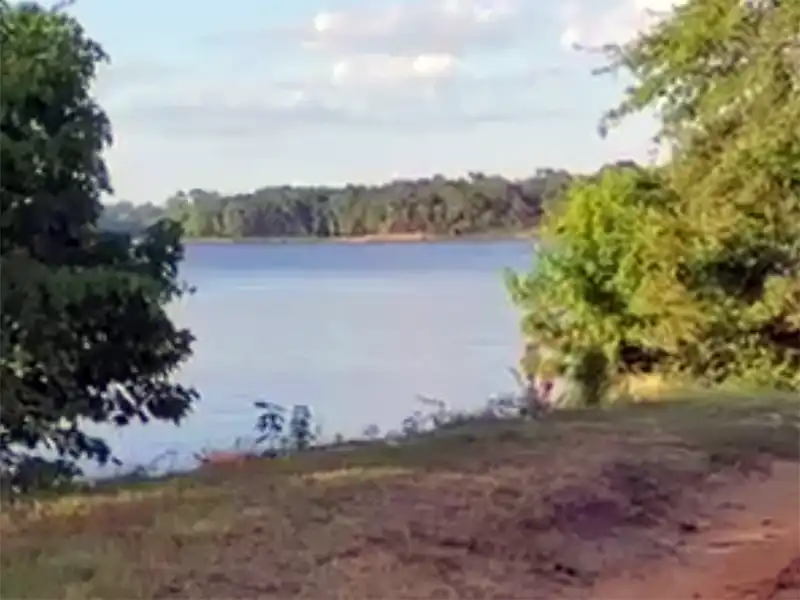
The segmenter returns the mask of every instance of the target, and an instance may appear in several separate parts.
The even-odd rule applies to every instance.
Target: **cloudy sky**
[[[71,10],[112,56],[112,64],[98,77],[97,94],[113,120],[116,142],[108,157],[117,197],[138,202],[161,201],[178,189],[204,188],[236,193],[269,184],[368,182],[441,173],[454,176],[473,170],[522,177],[541,167],[592,169],[606,161],[631,157],[645,160],[653,125],[648,118],[637,119],[602,141],[595,132],[598,119],[619,97],[625,81],[612,76],[594,77],[590,71],[601,64],[598,55],[574,50],[573,43],[593,45],[626,39],[646,21],[649,9],[666,9],[670,0],[228,0],[224,2],[176,0],[78,0]]]

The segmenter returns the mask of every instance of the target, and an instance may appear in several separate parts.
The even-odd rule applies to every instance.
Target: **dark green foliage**
[[[743,3],[738,0],[690,0],[659,26],[623,47],[609,48],[614,67],[629,70],[635,81],[620,107],[609,114],[604,127],[640,110],[658,107],[662,118],[661,141],[672,150],[672,161],[662,169],[624,169],[573,185],[563,202],[544,219],[543,235],[545,249],[533,274],[510,278],[512,294],[525,313],[523,329],[531,340],[556,350],[561,359],[573,365],[601,352],[608,362],[607,377],[619,384],[632,374],[651,373],[708,385],[741,384],[800,390],[800,59],[800,3]]]
[[[538,223],[543,206],[563,191],[572,178],[568,172],[544,169],[529,179],[515,181],[475,173],[464,179],[447,179],[440,176],[412,181],[397,181],[378,186],[349,185],[343,188],[323,187],[268,187],[250,193],[226,197],[216,193],[199,190],[178,193],[167,201],[165,208],[150,204],[133,206],[129,201],[108,205],[100,223],[110,229],[136,229],[166,214],[183,224],[189,236],[203,238],[330,237],[381,234],[421,233],[431,235],[464,235],[482,233],[525,231]]]
[[[318,437],[311,409],[306,405],[293,405],[287,420],[287,409],[275,403],[259,401],[253,404],[260,411],[256,423],[256,430],[260,435],[255,441],[257,447],[267,443],[268,447],[264,454],[274,454],[278,452],[284,452],[303,451],[308,449],[317,441]]]
[[[163,307],[186,291],[177,281],[177,267],[183,255],[180,225],[169,221],[156,222],[136,236],[100,232],[95,224],[101,212],[100,193],[112,192],[101,153],[112,140],[107,117],[88,92],[98,64],[106,59],[100,47],[86,36],[78,23],[67,15],[32,4],[0,4],[2,36],[2,93],[0,107],[0,141],[2,228],[0,237],[2,288],[0,296],[0,376],[2,380],[2,412],[0,416],[0,452],[5,482],[27,451],[44,446],[55,451],[67,462],[83,457],[105,462],[111,455],[105,441],[88,436],[81,428],[86,421],[109,422],[122,426],[134,419],[179,421],[189,410],[196,393],[171,382],[170,375],[190,354],[192,335],[173,326]]]

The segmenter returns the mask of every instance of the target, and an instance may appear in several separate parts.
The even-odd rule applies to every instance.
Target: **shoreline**
[[[417,232],[403,233],[382,233],[357,236],[307,237],[296,236],[282,237],[247,237],[239,238],[217,237],[185,237],[183,241],[187,244],[252,244],[275,245],[298,244],[340,244],[357,245],[390,244],[438,243],[467,242],[495,242],[533,240],[535,236],[535,230],[528,230],[509,233],[481,233],[461,235],[440,235]]]

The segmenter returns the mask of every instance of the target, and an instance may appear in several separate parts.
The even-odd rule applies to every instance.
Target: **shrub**
[[[543,250],[532,274],[508,277],[512,296],[523,312],[523,331],[532,343],[545,345],[585,377],[590,371],[607,379],[588,394],[596,400],[596,392],[621,386],[627,376],[648,372],[710,386],[732,384],[800,390],[800,135],[800,66],[797,33],[800,22],[800,3],[743,3],[738,0],[689,0],[653,28],[624,46],[609,47],[610,69],[626,69],[634,79],[620,106],[605,117],[603,129],[636,112],[655,108],[662,119],[659,138],[673,154],[665,168],[606,170],[593,180],[576,182],[545,219]]]

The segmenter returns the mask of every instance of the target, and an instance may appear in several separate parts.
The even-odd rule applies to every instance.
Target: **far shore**
[[[219,237],[185,237],[185,242],[191,244],[395,244],[455,242],[464,241],[477,242],[481,241],[494,242],[533,239],[535,235],[533,230],[511,232],[493,232],[459,235],[437,235],[420,232],[400,233],[383,233],[358,236],[315,237],[311,236],[267,237],[243,237],[239,238]]]

